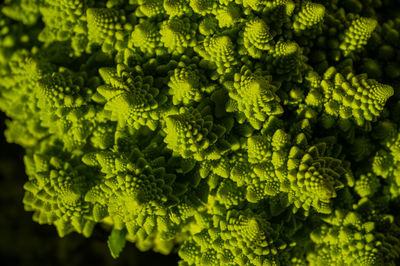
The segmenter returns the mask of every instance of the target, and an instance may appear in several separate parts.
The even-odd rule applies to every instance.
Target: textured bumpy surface
[[[24,146],[27,179],[23,203],[37,223],[54,225],[61,237],[75,231],[89,238],[96,224],[101,224],[111,231],[108,243],[112,256],[118,257],[128,240],[143,251],[150,250],[164,254],[178,253],[181,259],[178,265],[356,265],[365,266],[395,265],[400,256],[400,104],[398,93],[400,82],[400,12],[394,0],[109,0],[7,0],[0,7],[0,108],[9,118],[5,135],[8,141]]]

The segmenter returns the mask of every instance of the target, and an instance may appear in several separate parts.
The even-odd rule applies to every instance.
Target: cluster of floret
[[[8,141],[25,147],[26,182],[24,204],[37,223],[54,225],[61,237],[73,232],[89,237],[97,223],[111,230],[108,242],[112,256],[117,257],[127,241],[135,243],[140,250],[152,250],[165,254],[177,252],[181,258],[180,265],[394,265],[400,256],[400,221],[398,215],[400,199],[400,102],[397,95],[400,73],[400,21],[395,9],[386,17],[385,10],[393,9],[395,1],[351,0],[342,1],[304,0],[49,0],[5,0],[0,15],[0,108],[9,118],[5,135]]]

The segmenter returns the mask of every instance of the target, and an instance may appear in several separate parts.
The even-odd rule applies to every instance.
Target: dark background
[[[76,233],[72,233],[63,238],[59,237],[54,226],[42,225],[32,221],[32,213],[24,211],[22,201],[24,193],[23,186],[27,179],[23,162],[24,150],[17,145],[6,143],[4,135],[6,117],[0,111],[0,264],[4,266],[61,266],[92,265],[105,266],[118,265],[147,266],[160,265],[167,266],[177,265],[178,258],[176,254],[166,256],[152,252],[141,252],[137,250],[134,244],[128,242],[119,258],[115,260],[111,256],[107,246],[107,240],[109,233],[97,225],[91,237],[86,238]]]

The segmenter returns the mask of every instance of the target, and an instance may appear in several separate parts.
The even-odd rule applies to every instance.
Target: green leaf
[[[112,256],[114,258],[118,258],[125,245],[126,241],[126,239],[125,237],[127,232],[126,229],[119,230],[115,229],[113,229],[111,233],[107,242]]]

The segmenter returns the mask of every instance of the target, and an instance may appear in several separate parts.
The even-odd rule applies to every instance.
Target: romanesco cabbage
[[[56,226],[60,238],[75,231],[89,238],[97,223],[106,226],[110,232],[108,243],[113,257],[118,257],[128,240],[143,251],[152,250],[164,254],[179,253],[181,266],[200,265],[320,265],[395,265],[400,259],[400,105],[398,89],[400,85],[400,13],[395,0],[19,0],[6,0],[0,7],[0,108],[9,118],[5,135],[7,140],[25,147],[26,184],[23,202],[26,210],[33,212],[33,221]]]

